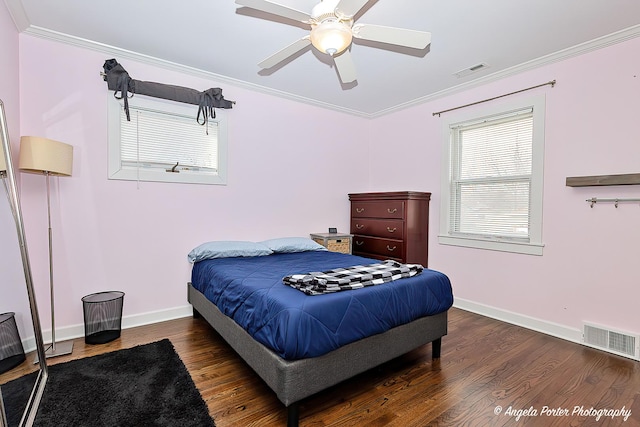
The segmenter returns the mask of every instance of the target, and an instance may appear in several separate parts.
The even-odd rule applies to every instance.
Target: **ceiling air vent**
[[[453,74],[459,78],[464,77],[470,74],[474,73],[478,71],[483,70],[489,67],[486,63],[480,63],[459,71]]]
[[[631,358],[636,360],[640,360],[640,336],[610,329],[605,327],[592,324],[585,323],[583,331],[583,340],[584,344],[610,352],[619,355]]]

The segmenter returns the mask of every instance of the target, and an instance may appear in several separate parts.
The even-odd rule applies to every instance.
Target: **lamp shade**
[[[22,136],[20,142],[19,169],[26,172],[39,173],[47,172],[52,175],[65,176],[71,176],[72,172],[73,150],[73,146],[57,141],[39,137],[29,136]]]

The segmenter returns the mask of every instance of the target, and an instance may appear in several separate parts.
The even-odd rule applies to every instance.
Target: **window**
[[[544,97],[540,96],[485,109],[474,115],[451,117],[445,124],[441,217],[439,242],[445,244],[538,255],[542,255],[542,191],[544,135]]]
[[[197,123],[196,117],[198,106],[154,99],[137,95],[129,99],[130,121],[127,121],[122,101],[114,98],[111,93],[109,104],[109,178],[127,180],[209,184],[226,184],[226,116],[224,111],[216,110],[216,119],[212,119],[204,126]]]

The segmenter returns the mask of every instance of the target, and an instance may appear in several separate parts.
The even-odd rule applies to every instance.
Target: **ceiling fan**
[[[353,38],[361,39],[417,49],[424,49],[431,43],[431,33],[421,31],[367,24],[354,24],[354,17],[370,0],[323,0],[314,7],[310,14],[266,0],[236,0],[236,4],[248,7],[307,24],[311,27],[310,34],[305,36],[257,64],[263,69],[270,68],[305,48],[310,44],[323,53],[330,55],[333,59],[341,81],[345,83],[350,83],[356,80],[356,72],[349,48]]]

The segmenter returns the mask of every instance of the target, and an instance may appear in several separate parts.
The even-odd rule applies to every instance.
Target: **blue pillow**
[[[262,241],[261,243],[265,245],[275,253],[288,253],[310,251],[320,251],[328,249],[309,238],[299,237],[286,237],[284,238],[279,238]]]
[[[189,262],[193,263],[207,259],[234,257],[244,257],[269,255],[274,252],[265,245],[260,243],[245,241],[211,241],[200,245],[192,250],[188,255]]]

